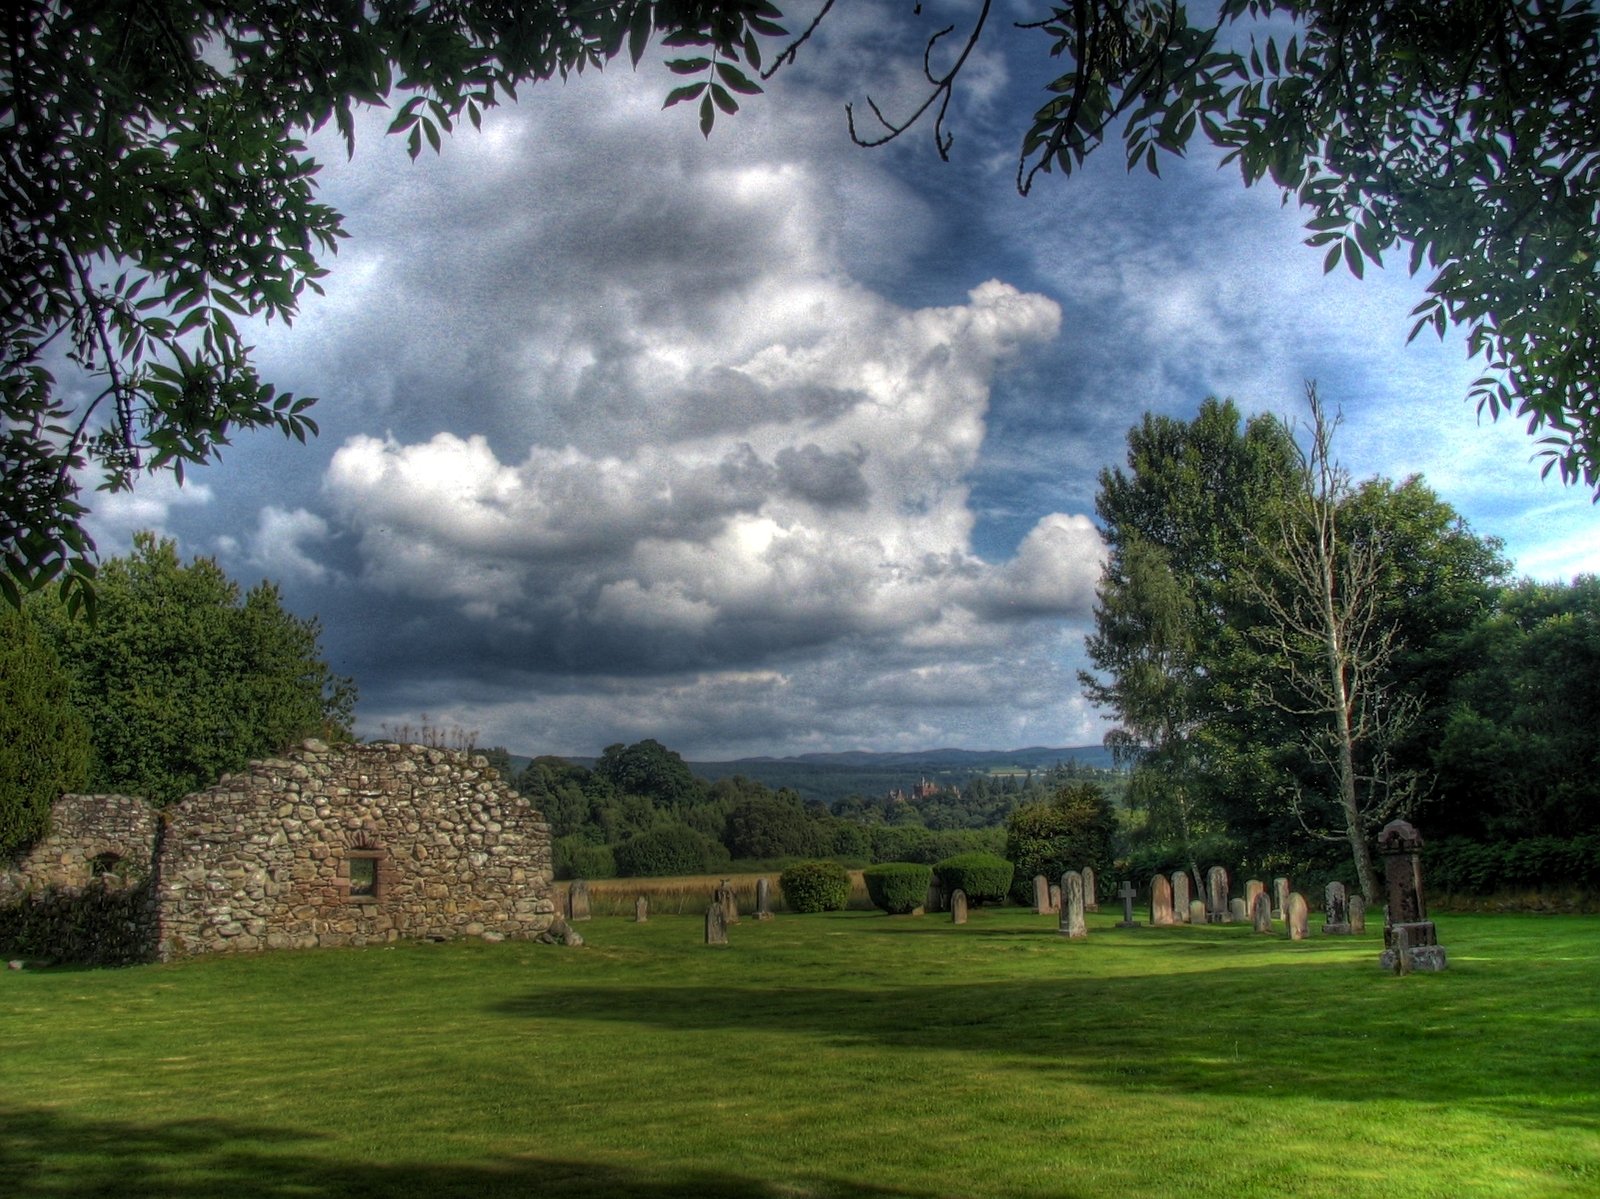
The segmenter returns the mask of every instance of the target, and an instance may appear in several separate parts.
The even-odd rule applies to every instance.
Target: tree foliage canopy
[[[1343,264],[1356,276],[1398,247],[1413,274],[1428,273],[1428,297],[1415,309],[1412,334],[1458,326],[1490,368],[1470,389],[1482,412],[1519,414],[1540,432],[1546,470],[1600,488],[1600,157],[1600,13],[1585,0],[1227,0],[1199,15],[1173,0],[1073,0],[1045,5],[1041,17],[1023,24],[1048,38],[1050,56],[1065,63],[1021,141],[1017,179],[1024,194],[1044,172],[1072,173],[1102,142],[1121,136],[1128,164],[1158,173],[1162,154],[1182,155],[1199,138],[1219,148],[1249,186],[1268,180],[1307,210],[1307,244],[1324,248],[1327,271]],[[906,121],[888,118],[872,107],[884,132],[866,145],[897,136],[932,107],[940,154],[952,145],[946,122],[949,98],[991,15],[986,0],[948,70],[927,69],[930,100]]]
[[[258,377],[239,323],[250,318],[291,321],[304,294],[315,291],[344,232],[339,212],[315,200],[317,167],[303,138],[332,121],[354,153],[356,107],[398,105],[389,131],[406,137],[412,157],[532,82],[568,77],[627,51],[636,63],[656,34],[678,49],[672,69],[691,78],[668,102],[699,99],[702,129],[757,88],[745,72],[761,64],[758,34],[781,34],[766,0],[693,0],[429,4],[418,1],[276,0],[15,0],[0,20],[0,468],[0,596],[9,601],[61,575],[68,599],[91,597],[92,544],[82,526],[78,471],[98,472],[104,489],[125,489],[140,471],[183,468],[210,459],[239,428],[274,427],[301,440],[317,432],[308,397],[297,397]]]

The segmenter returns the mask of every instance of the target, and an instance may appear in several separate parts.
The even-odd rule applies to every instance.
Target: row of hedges
[[[950,857],[931,867],[918,863],[883,863],[863,870],[863,880],[874,906],[891,914],[907,914],[923,907],[933,875],[937,874],[946,893],[962,890],[972,905],[1004,902],[1011,883],[1014,866],[1003,858],[988,853],[968,853]],[[787,905],[796,912],[843,910],[850,892],[848,872],[834,861],[798,863],[783,872],[779,881]]]

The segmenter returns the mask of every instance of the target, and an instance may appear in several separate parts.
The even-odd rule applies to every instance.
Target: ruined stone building
[[[66,796],[53,808],[51,832],[0,878],[0,951],[105,963],[172,959],[202,953],[319,946],[359,946],[412,938],[526,939],[544,933],[554,918],[549,827],[532,806],[497,777],[483,758],[440,749],[387,743],[336,747],[310,740],[283,758],[260,762],[158,812],[137,797]]]

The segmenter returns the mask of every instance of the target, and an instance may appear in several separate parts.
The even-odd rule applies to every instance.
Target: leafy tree
[[[615,847],[614,856],[617,873],[624,877],[652,877],[699,874],[728,861],[726,851],[718,844],[680,823],[672,822],[631,837]]]
[[[1096,504],[1108,550],[1086,649],[1096,673],[1079,674],[1087,697],[1114,714],[1118,726],[1105,738],[1120,760],[1133,766],[1128,802],[1146,812],[1148,833],[1170,842],[1201,885],[1195,846],[1220,826],[1216,717],[1240,706],[1219,663],[1238,646],[1239,605],[1234,576],[1243,548],[1284,496],[1284,472],[1294,453],[1293,441],[1275,420],[1257,416],[1244,424],[1233,402],[1207,399],[1191,422],[1148,415],[1128,433],[1127,469],[1102,470]]]
[[[1335,837],[1357,863],[1379,815],[1426,794],[1432,746],[1443,723],[1459,639],[1485,613],[1505,564],[1495,541],[1479,538],[1419,480],[1351,482],[1332,459],[1326,424],[1303,456],[1287,424],[1256,417],[1241,430],[1233,407],[1208,401],[1191,424],[1149,417],[1129,433],[1129,472],[1103,471],[1097,504],[1110,548],[1087,648],[1099,675],[1084,676],[1086,692],[1115,715],[1119,726],[1107,739],[1133,767],[1128,805],[1144,815],[1141,842],[1198,873],[1200,847],[1216,853],[1224,838],[1235,862],[1284,866],[1318,857],[1317,840]],[[1369,863],[1357,870],[1364,888],[1374,883]]]
[[[71,700],[89,723],[93,757],[89,783],[95,790],[137,793],[157,803],[168,803],[307,735],[347,739],[355,697],[352,681],[334,675],[320,655],[318,622],[299,618],[283,609],[276,587],[265,582],[243,594],[213,560],[201,558],[182,565],[173,542],[139,533],[132,556],[108,561],[99,578],[99,620],[93,629],[69,618],[57,602],[32,604],[72,681]]]
[[[1441,784],[1424,809],[1429,829],[1496,843],[1538,837],[1573,837],[1600,832],[1600,578],[1584,576],[1567,585],[1524,581],[1502,592],[1497,610],[1460,640],[1456,675],[1442,732],[1433,748]]]
[[[737,803],[728,815],[724,843],[734,858],[753,859],[771,859],[790,856],[803,857],[823,856],[834,852],[831,816],[820,820],[811,817],[793,793],[747,798]]]
[[[1600,14],[1584,0],[1450,0],[1435,4],[1373,0],[1227,0],[1194,16],[1176,0],[1063,0],[1026,25],[1044,35],[1050,55],[1065,64],[1021,140],[1017,186],[1026,194],[1041,173],[1071,174],[1099,144],[1120,134],[1128,164],[1158,172],[1161,153],[1181,155],[1200,137],[1221,149],[1249,187],[1268,179],[1307,211],[1308,245],[1326,247],[1325,270],[1343,263],[1357,276],[1391,249],[1404,248],[1411,272],[1432,275],[1411,335],[1458,325],[1491,368],[1470,394],[1491,415],[1514,411],[1543,434],[1545,469],[1600,489],[1600,184]],[[932,69],[934,45],[954,30],[945,27],[929,42],[927,100],[904,121],[871,109],[882,131],[869,136],[850,123],[858,142],[875,145],[898,136],[931,109],[939,154],[949,155],[946,113],[956,82],[982,36],[993,5],[985,2],[947,70]]]
[[[0,862],[47,832],[51,808],[58,796],[81,787],[89,775],[89,735],[86,723],[69,701],[70,681],[50,647],[40,635],[28,611],[0,610]]]
[[[1031,903],[1033,880],[1039,874],[1056,883],[1066,871],[1092,867],[1099,876],[1113,864],[1112,840],[1116,831],[1116,815],[1103,791],[1093,783],[1073,782],[1062,785],[1047,802],[1027,804],[1013,811],[1006,823],[1005,858],[1016,866],[1011,895],[1020,903]]]
[[[127,487],[138,473],[204,462],[239,428],[274,427],[301,440],[317,432],[310,404],[258,377],[238,318],[292,319],[303,294],[320,290],[324,259],[345,235],[340,214],[314,198],[317,168],[301,139],[331,120],[354,153],[356,108],[399,102],[389,131],[406,137],[412,157],[523,86],[599,67],[625,50],[637,64],[654,34],[679,51],[671,69],[687,78],[667,103],[697,102],[702,131],[759,87],[746,73],[761,66],[760,37],[783,35],[766,0],[612,0],[527,4],[241,0],[14,0],[0,24],[0,193],[0,474],[0,594],[15,607],[23,593],[64,574],[63,594],[76,604],[90,593],[92,543],[84,529],[77,473],[92,467],[112,490]]]
[[[705,798],[705,787],[693,775],[679,754],[653,739],[646,739],[628,747],[619,743],[606,747],[595,767],[595,773],[608,780],[618,792],[648,798],[656,808],[675,811],[689,807]]]

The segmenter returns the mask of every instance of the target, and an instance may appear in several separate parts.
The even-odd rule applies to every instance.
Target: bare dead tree
[[[1388,670],[1400,644],[1398,625],[1384,615],[1384,546],[1379,536],[1353,537],[1341,525],[1341,515],[1353,491],[1348,470],[1334,458],[1332,442],[1341,417],[1328,415],[1313,384],[1307,384],[1309,445],[1300,448],[1296,485],[1270,540],[1258,540],[1258,566],[1244,575],[1245,592],[1267,616],[1252,635],[1275,664],[1257,683],[1255,700],[1308,723],[1305,753],[1334,778],[1340,827],[1336,831],[1314,828],[1305,792],[1297,786],[1290,800],[1303,827],[1312,834],[1349,842],[1361,890],[1369,902],[1377,903],[1382,895],[1373,863],[1369,835],[1413,794],[1419,779],[1395,771],[1391,751],[1413,724],[1419,711],[1416,698],[1399,691]]]

